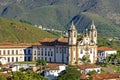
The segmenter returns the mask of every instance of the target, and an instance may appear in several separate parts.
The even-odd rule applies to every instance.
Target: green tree
[[[45,65],[47,64],[45,60],[41,59],[39,59],[36,64],[36,66],[41,66],[39,65],[43,66],[47,66]]]
[[[7,80],[7,77],[4,75],[0,74],[0,80]]]
[[[84,63],[89,63],[90,61],[90,59],[84,56],[83,55],[82,59],[79,59]]]
[[[81,74],[80,75],[80,71],[76,70],[78,69],[74,67],[67,67],[65,71],[62,71],[58,77],[57,76],[56,80],[78,80],[79,79]]]
[[[2,62],[0,60],[0,65],[2,65]]]
[[[97,73],[94,69],[93,71],[91,71],[87,74],[90,76]]]
[[[12,73],[12,77],[9,78],[9,80],[45,80],[45,79],[42,75],[41,77],[41,73],[37,73],[30,70],[29,71],[22,73],[24,72],[17,71],[19,72],[14,72]]]
[[[23,66],[22,68],[19,69],[19,71],[23,72],[24,70]]]

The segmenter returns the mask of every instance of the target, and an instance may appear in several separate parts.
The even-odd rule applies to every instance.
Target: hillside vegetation
[[[81,32],[87,28],[90,27],[91,21],[94,20],[95,22],[95,24],[98,30],[98,34],[101,36],[110,37],[120,37],[120,15],[120,0],[81,0],[0,0],[0,16],[12,19],[21,20],[19,21],[26,22],[32,24],[42,25],[47,28],[51,28],[63,30],[67,30],[72,21],[74,22],[78,30],[78,32]]]
[[[26,43],[31,42],[37,42],[41,39],[47,37],[57,37],[57,36],[47,32],[39,29],[29,24],[19,22],[19,21],[10,20],[6,19],[0,18],[0,42],[19,42],[17,43],[28,42]]]

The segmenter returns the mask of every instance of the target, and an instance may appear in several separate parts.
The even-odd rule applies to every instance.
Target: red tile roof
[[[103,50],[103,51],[107,50],[108,51],[115,50],[115,49],[103,46],[104,47],[99,47],[98,50]]]
[[[5,48],[18,47],[31,47],[32,45],[35,46],[39,46],[43,45],[47,46],[60,45],[67,45],[68,43],[68,39],[66,38],[45,38],[41,40],[39,41],[41,42],[31,43],[12,43],[6,42],[0,43],[0,48]]]
[[[64,65],[64,64],[52,63],[48,63],[47,67],[45,68],[48,70],[59,70],[59,66]]]
[[[0,43],[0,47],[4,48],[5,47],[29,47],[33,44],[29,43],[13,43],[3,42],[5,43]]]
[[[89,68],[100,68],[100,67],[94,64],[83,64],[81,65],[77,65],[77,67],[81,70],[83,70]]]
[[[120,73],[116,73],[112,74],[96,74],[92,76],[93,78],[93,80],[98,80],[111,79],[115,79],[120,80]]]
[[[68,39],[66,38],[45,38],[41,40],[39,41],[41,42],[33,44],[33,46],[41,46],[39,45],[44,46],[52,46],[59,45],[63,45],[67,46],[68,44]]]
[[[53,42],[58,39],[56,38],[45,38],[39,41],[42,42]]]

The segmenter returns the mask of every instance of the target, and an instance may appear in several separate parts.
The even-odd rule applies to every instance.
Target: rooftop
[[[4,43],[0,43],[0,48],[4,48],[7,47],[5,48],[9,47],[7,48],[12,47],[30,47],[32,45],[29,43],[15,43],[3,42]]]
[[[68,44],[68,39],[66,38],[45,38],[39,41],[41,42],[33,44],[35,46],[39,46],[44,45],[45,46],[49,46],[62,45],[67,46]]]
[[[107,50],[108,51],[115,50],[115,49],[103,46],[101,47],[99,47],[98,50],[103,50],[103,51]]]
[[[81,70],[89,68],[100,68],[100,67],[94,64],[84,64],[80,65],[77,65],[77,67]]]
[[[53,63],[48,63],[47,67],[45,68],[48,70],[59,70],[59,66],[61,66],[65,64]]]
[[[120,73],[116,73],[112,74],[96,74],[92,76],[93,78],[93,80],[97,80],[110,79],[115,79],[120,80]]]

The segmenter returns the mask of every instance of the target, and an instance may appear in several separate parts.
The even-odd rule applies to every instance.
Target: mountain
[[[5,19],[4,18],[0,18],[0,42],[8,42],[23,43],[25,42],[30,43],[37,42],[41,39],[47,37],[57,37],[57,36],[50,33],[46,31],[44,31],[40,29],[38,29],[38,28],[31,25],[30,24],[22,23],[18,21]]]
[[[94,20],[95,22],[96,28],[97,26],[99,36],[112,37],[120,37],[120,15],[120,0],[0,0],[0,16],[2,17],[19,20],[23,22],[26,22],[31,24],[42,25],[45,27],[50,28],[58,29],[63,30],[67,30],[72,21],[74,22],[78,30],[78,32],[81,32],[87,28],[90,27],[91,21]]]

